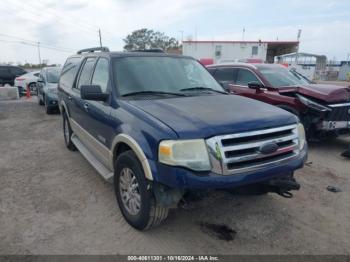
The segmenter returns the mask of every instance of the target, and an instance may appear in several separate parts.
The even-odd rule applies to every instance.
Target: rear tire
[[[133,151],[129,150],[119,155],[115,163],[115,167],[114,184],[117,201],[122,214],[127,222],[133,227],[139,230],[146,230],[159,225],[167,218],[169,209],[168,207],[164,207],[159,205],[150,189],[141,165],[137,157]]]
[[[63,118],[63,131],[65,143],[67,148],[71,151],[76,151],[77,149],[73,143],[71,139],[73,133],[71,129],[67,114],[65,113],[62,114]]]

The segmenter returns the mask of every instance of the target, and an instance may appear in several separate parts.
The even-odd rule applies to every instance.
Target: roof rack
[[[82,49],[77,52],[77,54],[88,53],[92,53],[96,51],[107,52],[109,52],[109,48],[107,47],[94,47],[92,48]]]
[[[132,50],[129,52],[145,52],[160,53],[165,53],[164,50],[163,50],[159,48],[156,48],[152,49],[144,49]]]

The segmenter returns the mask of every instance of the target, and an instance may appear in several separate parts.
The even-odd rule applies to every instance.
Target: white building
[[[226,61],[236,61],[246,59],[258,59],[270,63],[274,63],[274,57],[280,55],[295,52],[299,44],[297,41],[183,41],[183,54],[186,55],[191,56],[199,60],[211,60],[215,63]]]

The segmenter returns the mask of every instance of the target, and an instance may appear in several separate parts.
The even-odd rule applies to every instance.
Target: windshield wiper
[[[133,92],[122,95],[122,97],[124,97],[136,95],[167,95],[183,96],[187,96],[185,94],[179,93],[168,92],[160,91],[136,91],[138,92]]]
[[[180,91],[211,91],[223,94],[228,94],[227,92],[213,89],[211,88],[206,87],[202,87],[198,86],[199,87],[192,87],[188,88],[180,89]]]

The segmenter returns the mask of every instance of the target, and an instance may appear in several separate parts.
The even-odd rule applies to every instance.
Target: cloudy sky
[[[148,28],[161,31],[180,40],[183,32],[184,40],[190,36],[199,40],[242,40],[242,28],[246,29],[245,40],[296,40],[298,28],[302,29],[301,43],[300,47],[301,51],[327,55],[329,59],[345,60],[350,51],[350,0],[290,0],[286,1],[276,0],[155,0],[32,0],[0,0],[0,62],[23,62],[38,63],[38,55],[36,42],[41,41],[41,59],[48,59],[50,63],[63,63],[67,56],[79,49],[98,45],[98,28],[101,28],[103,44],[114,50],[122,50],[123,40],[128,33],[141,28]]]

